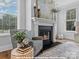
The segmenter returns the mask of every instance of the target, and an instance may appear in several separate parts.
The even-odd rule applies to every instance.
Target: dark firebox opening
[[[38,29],[39,35],[40,36],[44,37],[43,38],[43,48],[46,48],[50,46],[51,44],[52,46],[53,40],[53,26],[39,26],[39,31]]]

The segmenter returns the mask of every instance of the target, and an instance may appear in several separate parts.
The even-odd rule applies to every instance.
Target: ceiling
[[[57,7],[64,6],[62,5],[67,5],[71,3],[79,1],[79,0],[54,0]]]

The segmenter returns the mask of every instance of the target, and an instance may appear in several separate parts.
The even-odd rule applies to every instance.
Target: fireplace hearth
[[[53,41],[53,26],[39,26],[38,29],[39,27],[38,32],[39,36],[42,36],[43,38],[43,48],[47,47],[48,46],[52,45]]]

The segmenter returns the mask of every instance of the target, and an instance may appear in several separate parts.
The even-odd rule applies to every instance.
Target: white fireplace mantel
[[[54,28],[55,26],[55,22],[54,24],[53,20],[49,19],[39,18],[32,18],[32,26],[33,36],[36,36],[34,37],[38,36],[38,29],[40,28],[37,28],[41,25],[42,26],[53,26],[53,33],[54,31],[55,32]],[[54,34],[55,34],[56,33],[54,33]]]
[[[51,19],[39,18],[33,18],[32,20],[33,24],[34,26],[34,24],[47,26],[53,26],[54,24],[53,20]]]

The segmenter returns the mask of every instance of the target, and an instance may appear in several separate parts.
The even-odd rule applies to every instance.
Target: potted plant
[[[20,45],[19,46],[17,49],[18,50],[14,49],[15,52],[13,52],[11,53],[16,53],[17,50],[17,54],[15,54],[15,56],[12,56],[15,58],[17,55],[19,58],[19,56],[21,57],[26,56],[24,57],[28,57],[28,58],[33,56],[33,49],[30,45],[29,42],[30,42],[28,38],[25,36],[27,36],[25,32],[26,31],[19,32],[21,31],[17,31],[14,35],[14,37],[13,35],[14,39],[18,42],[16,43]]]
[[[26,45],[23,41],[26,37],[26,33],[24,32],[19,32],[19,31],[15,33],[14,37],[17,42],[18,47],[20,48],[24,48],[28,47],[28,41]]]

